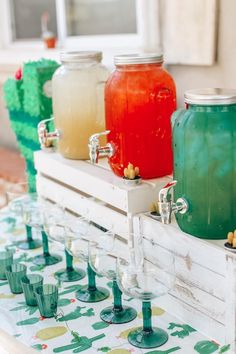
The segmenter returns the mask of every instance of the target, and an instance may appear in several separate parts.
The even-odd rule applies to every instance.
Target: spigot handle
[[[170,189],[176,185],[177,183],[177,181],[175,180],[172,181],[167,183],[159,192],[159,202],[167,202],[168,200],[168,196]]]
[[[38,137],[41,147],[44,146],[47,138],[47,128],[46,123],[49,121],[53,120],[55,118],[48,118],[50,119],[45,119],[39,122],[37,126],[38,136]]]
[[[49,118],[42,120],[39,122],[37,127],[39,139],[39,141],[41,137],[46,137],[47,130],[46,123],[47,123],[54,120],[54,117],[50,118]]]
[[[176,203],[172,201],[171,202],[171,198],[169,198],[169,193],[170,189],[176,185],[178,181],[174,180],[168,183],[160,190],[159,195],[159,199],[158,203],[161,217],[162,223],[166,224],[170,224],[171,222],[171,216],[172,212],[177,213],[185,214],[189,209],[189,205],[187,200],[186,199],[182,197],[177,199]]]
[[[98,133],[96,133],[90,136],[89,141],[90,144],[94,144],[96,141],[96,143],[99,142],[99,138],[102,136],[108,135],[110,132],[110,130],[108,130]]]
[[[47,123],[54,120],[54,117],[50,117],[52,118],[47,118],[43,120],[40,121],[38,125],[40,125],[40,123]]]
[[[45,119],[39,122],[37,128],[39,141],[41,146],[41,148],[51,148],[51,143],[53,140],[57,140],[60,136],[59,132],[57,129],[53,132],[48,132],[47,127],[47,123],[54,120],[54,117],[46,119]]]
[[[110,133],[110,130],[106,130],[106,131],[94,134],[89,138],[89,145],[88,143],[89,151],[90,161],[94,164],[98,162],[98,160],[99,156],[104,157],[112,157],[115,153],[115,148],[113,144],[114,143],[107,143],[105,146],[101,147],[100,148],[99,137],[102,136],[106,135]]]

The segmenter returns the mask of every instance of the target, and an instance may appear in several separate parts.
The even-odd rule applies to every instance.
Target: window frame
[[[58,32],[58,47],[68,49],[78,47],[84,50],[91,48],[110,50],[112,51],[126,48],[130,50],[137,49],[148,49],[144,42],[148,37],[152,37],[152,41],[160,43],[160,30],[157,34],[152,28],[153,21],[150,21],[150,17],[154,13],[153,8],[158,6],[158,0],[136,0],[137,34],[123,34],[109,35],[79,36],[67,36],[66,26],[65,5],[65,0],[56,0],[56,8]],[[13,40],[13,31],[11,21],[11,15],[10,0],[1,0],[0,9],[0,20],[3,26],[2,39],[2,48],[5,49],[25,48],[42,49],[43,45],[41,40]],[[144,17],[148,14],[147,18]]]

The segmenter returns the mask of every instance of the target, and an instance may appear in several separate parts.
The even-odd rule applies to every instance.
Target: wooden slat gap
[[[186,306],[191,308],[195,311],[207,317],[208,317],[215,322],[216,322],[221,325],[225,326],[225,323],[221,322],[215,318],[213,318],[213,317],[209,315],[204,313],[197,308],[188,303],[182,298],[181,299],[179,298],[175,295],[170,292],[169,295],[174,298],[179,302],[181,301]]]
[[[93,196],[86,193],[69,185],[58,180],[41,172],[40,171],[40,175],[45,178],[62,186],[63,187],[75,192],[79,194],[84,197],[88,198],[93,198],[100,202],[104,203],[104,205],[112,210],[117,212],[125,216],[128,214],[124,211],[116,207],[115,207],[108,203],[103,201],[103,200],[93,197]]]
[[[153,245],[155,245],[164,249],[169,252],[173,253],[176,256],[182,259],[185,259],[185,257],[180,254],[175,252],[175,250],[172,250],[168,248],[164,247],[156,242],[155,242],[153,238],[149,239],[145,237],[143,238],[148,242],[149,242]],[[195,261],[193,261],[193,263],[201,267],[210,271],[212,271],[212,269],[205,266],[203,267],[201,266],[203,265]],[[216,271],[213,271],[218,275],[219,275],[223,277],[224,276],[220,273]]]
[[[186,233],[180,230],[177,223],[176,222],[172,223],[166,226],[173,228],[171,229],[175,230],[178,230],[182,232],[186,237],[189,236],[193,242],[193,238],[196,238],[201,244],[210,249],[212,247],[219,251],[224,255],[225,255],[230,252],[226,250],[222,247],[210,241],[217,241],[215,240],[205,239],[194,236]],[[160,221],[156,220],[146,213],[145,213],[142,215],[146,218],[150,219],[154,222],[156,222],[160,223]],[[232,256],[236,258],[236,254],[235,254]]]
[[[186,278],[181,277],[176,274],[176,278],[182,282],[186,283],[187,286],[193,287],[200,290],[201,291],[209,295],[210,295],[216,299],[221,301],[225,303],[225,300],[213,294],[208,292],[204,289],[200,287],[196,284],[191,282]],[[145,260],[146,260],[150,263],[155,267],[156,266],[155,262],[156,261],[152,259],[154,258],[146,258],[145,256]],[[224,278],[221,274],[220,276],[223,278]]]

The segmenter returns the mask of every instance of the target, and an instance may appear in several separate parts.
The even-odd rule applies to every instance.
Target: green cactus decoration
[[[170,323],[168,328],[169,330],[173,330],[174,328],[178,328],[181,330],[177,330],[171,333],[171,336],[177,336],[179,338],[184,338],[190,335],[190,333],[195,332],[196,332],[196,330],[190,326],[186,324],[180,325],[182,324]]]
[[[60,353],[65,351],[70,350],[74,353],[78,353],[89,349],[92,347],[93,342],[103,338],[105,337],[105,334],[101,334],[97,336],[90,338],[83,336],[80,337],[77,333],[72,331],[72,336],[75,337],[71,340],[71,344],[53,349],[53,352],[56,353]]]
[[[50,96],[50,84],[53,74],[59,65],[56,61],[44,59],[37,61],[31,61],[24,64],[23,71],[23,78],[16,76],[16,79],[11,78],[6,81],[3,88],[6,105],[9,111],[9,116],[12,128],[16,135],[20,151],[26,161],[26,167],[29,186],[29,190],[33,193],[35,190],[35,179],[36,171],[34,167],[34,162],[33,155],[34,151],[39,150],[40,146],[38,139],[37,128],[38,123],[43,119],[52,117],[52,99]],[[50,128],[52,128],[53,123],[50,123]]]
[[[60,322],[74,320],[79,318],[83,316],[90,317],[95,315],[94,313],[94,309],[92,308],[87,309],[85,308],[87,307],[83,307],[77,306],[75,310],[69,313],[68,314],[58,318],[59,323]],[[85,310],[82,312],[83,309],[85,309],[87,310]]]

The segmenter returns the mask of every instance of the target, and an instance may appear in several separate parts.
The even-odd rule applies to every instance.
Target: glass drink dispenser
[[[109,74],[107,69],[101,65],[102,53],[94,51],[84,52],[65,52],[61,53],[61,60],[62,64],[55,72],[52,79],[52,92],[54,121],[56,130],[52,133],[46,132],[46,124],[48,120],[42,121],[39,125],[39,136],[42,147],[50,147],[53,140],[58,140],[58,150],[64,157],[72,159],[89,159],[88,140],[91,134],[105,129],[104,94],[104,86]]]
[[[105,102],[106,132],[96,134],[90,138],[90,157],[92,162],[96,162],[99,156],[108,156],[110,165],[115,174],[119,176],[123,176],[124,170],[130,163],[139,168],[140,176],[145,179],[158,177],[172,173],[172,164],[171,127],[170,119],[171,115],[176,108],[176,94],[174,81],[162,65],[163,61],[162,55],[152,54],[146,54],[137,54],[121,55],[115,56],[115,60],[116,70],[112,73],[107,82],[105,88]],[[108,144],[104,147],[100,147],[99,137],[107,133]]]
[[[227,238],[227,233],[236,229],[236,90],[218,89],[198,89],[185,92],[186,109],[181,109],[175,112],[172,117],[173,133],[174,168],[174,181],[161,190],[159,197],[160,212],[165,223],[169,223],[171,211],[177,212],[176,218],[181,230],[197,237],[208,239],[223,239]],[[170,199],[169,190],[174,186],[174,204]]]

